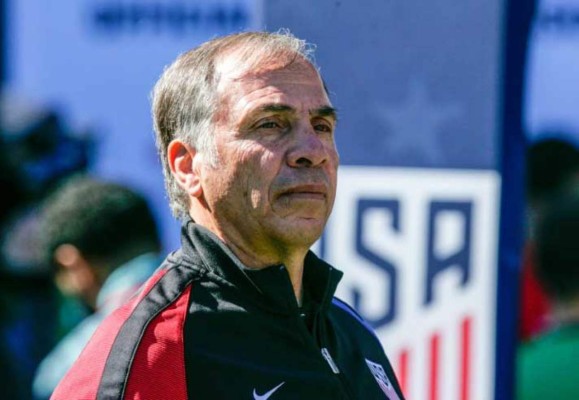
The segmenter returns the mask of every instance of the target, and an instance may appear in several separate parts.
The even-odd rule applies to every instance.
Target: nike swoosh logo
[[[277,386],[272,389],[266,393],[262,395],[259,395],[257,394],[255,389],[254,388],[253,395],[254,400],[265,400],[269,399],[271,395],[279,389],[285,382],[282,382]]]

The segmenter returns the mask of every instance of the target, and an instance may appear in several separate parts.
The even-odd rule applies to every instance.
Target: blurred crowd
[[[89,136],[83,133],[74,135],[67,131],[65,123],[58,114],[3,92],[0,101],[0,193],[0,298],[0,352],[0,387],[3,393],[0,397],[10,399],[31,399],[31,383],[36,367],[63,333],[89,313],[79,304],[70,308],[75,312],[63,312],[66,306],[64,299],[54,287],[52,267],[41,260],[38,230],[39,206],[47,195],[65,179],[73,174],[88,171],[92,147]]]
[[[145,198],[130,188],[90,176],[89,172],[95,148],[94,143],[86,132],[70,132],[59,114],[4,94],[1,102],[0,165],[0,292],[0,399],[32,400],[48,399],[54,388],[76,358],[102,319],[131,296],[160,264],[161,242],[155,220]]]
[[[527,218],[526,237],[521,275],[520,342],[517,364],[517,397],[522,400],[547,399],[575,399],[579,397],[579,372],[576,367],[579,356],[579,150],[571,135],[563,131],[542,134],[543,139],[531,144],[527,151]]]

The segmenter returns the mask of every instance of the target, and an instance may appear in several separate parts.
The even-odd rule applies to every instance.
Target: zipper
[[[341,372],[340,371],[330,354],[327,348],[323,347],[321,350],[321,353],[324,358],[332,370],[334,374],[338,374]]]
[[[346,379],[344,373],[340,372],[339,368],[326,347],[321,347],[321,353],[323,357],[326,361],[330,367],[335,376],[340,382],[345,395],[349,399],[354,399],[356,398],[353,393],[352,389]]]
[[[296,310],[294,320],[297,321],[297,328],[301,335],[304,341],[310,348],[320,351],[320,353],[325,362],[330,368],[333,374],[331,375],[338,381],[340,386],[343,391],[343,399],[352,400],[356,398],[353,394],[352,390],[345,378],[343,373],[341,373],[336,363],[330,354],[329,350],[325,345],[325,338],[319,337],[319,344],[318,341],[318,336],[321,336],[319,326],[317,328],[315,322],[313,325],[313,332],[309,332],[307,327],[302,318],[305,316],[301,311],[297,302],[295,302]],[[288,278],[288,291],[293,297],[294,293],[291,284]],[[320,315],[314,315],[313,318],[320,318]],[[324,362],[320,360],[320,361],[323,366]]]
[[[356,397],[353,392],[352,389],[343,372],[341,372],[334,359],[331,355],[326,342],[324,334],[319,329],[316,334],[319,336],[321,352],[322,356],[330,367],[335,377],[339,380],[347,398],[351,399],[355,399]]]
[[[336,363],[331,356],[327,347],[321,347],[316,343],[315,336],[309,332],[301,318],[298,312],[296,314],[296,319],[298,322],[298,330],[303,338],[310,348],[315,349],[320,352],[321,357],[324,361],[321,361],[322,365],[328,365],[332,372],[332,376],[337,379],[340,385],[343,390],[343,394],[345,398],[350,400],[355,399],[350,388],[343,375],[340,371]]]

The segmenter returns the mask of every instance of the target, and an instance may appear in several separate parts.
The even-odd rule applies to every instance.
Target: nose
[[[295,168],[304,167],[315,167],[320,166],[328,162],[332,145],[327,139],[320,137],[320,134],[315,131],[310,127],[309,129],[302,129],[296,133],[296,137],[294,145],[291,148],[288,155],[288,165]]]

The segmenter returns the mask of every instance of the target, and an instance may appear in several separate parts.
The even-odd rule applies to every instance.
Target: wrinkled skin
[[[299,60],[285,68],[265,71],[258,74],[237,76],[234,67],[225,62],[221,65],[219,91],[221,96],[220,111],[216,118],[215,136],[218,164],[213,166],[202,155],[192,150],[192,175],[188,191],[192,196],[191,215],[199,223],[214,231],[237,255],[248,267],[260,267],[283,262],[291,270],[299,270],[308,249],[320,236],[333,206],[336,189],[338,157],[334,139],[335,115],[318,73],[309,63]]]

